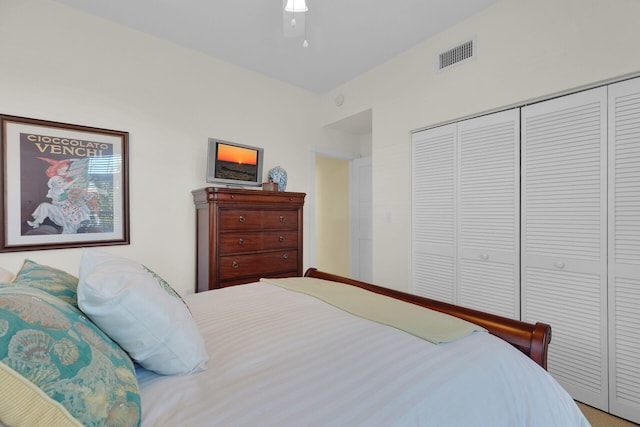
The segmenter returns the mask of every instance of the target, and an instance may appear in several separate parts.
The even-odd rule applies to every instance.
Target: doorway
[[[310,227],[309,233],[310,245],[310,261],[312,266],[324,271],[365,281],[372,282],[372,196],[371,157],[352,158],[345,153],[312,152],[313,171],[312,190],[308,204]]]
[[[372,210],[371,109],[327,126],[327,138],[338,150],[311,148],[311,163],[312,167],[307,207],[309,211],[309,246],[311,266],[333,273],[368,282],[372,282]]]

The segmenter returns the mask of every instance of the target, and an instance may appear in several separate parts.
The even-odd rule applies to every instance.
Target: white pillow
[[[0,268],[0,285],[4,284],[8,284],[13,280],[14,276],[14,274],[7,270],[1,267]]]
[[[115,341],[140,365],[159,374],[167,375],[192,373],[204,370],[208,359],[203,338],[187,306],[177,293],[160,277],[144,266],[134,261],[95,250],[85,249],[82,256],[79,274],[78,293],[78,306],[92,321]]]

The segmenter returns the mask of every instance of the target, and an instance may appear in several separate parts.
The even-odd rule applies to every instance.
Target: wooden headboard
[[[305,273],[305,277],[311,277],[333,281],[355,286],[374,292],[455,316],[485,328],[492,334],[512,344],[539,365],[546,370],[548,346],[551,340],[551,327],[547,324],[538,322],[533,324],[487,313],[395,290],[320,271],[315,268],[309,268]]]

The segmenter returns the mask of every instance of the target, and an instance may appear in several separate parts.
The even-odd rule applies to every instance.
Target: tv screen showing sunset
[[[258,154],[258,150],[218,143],[215,170],[215,177],[217,178],[257,182],[257,168]]]

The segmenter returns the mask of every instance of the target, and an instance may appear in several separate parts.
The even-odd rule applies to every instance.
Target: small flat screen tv
[[[209,138],[208,143],[207,182],[232,186],[262,186],[263,157],[263,150],[262,148]]]

